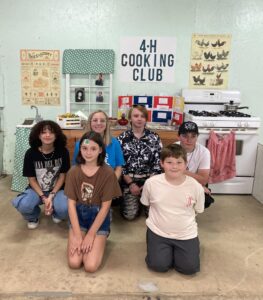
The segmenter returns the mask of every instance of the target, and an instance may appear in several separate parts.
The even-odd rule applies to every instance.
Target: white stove
[[[224,105],[233,100],[233,104],[239,105],[241,101],[240,100],[240,91],[212,90],[183,90],[181,95],[185,98],[184,121],[192,121],[196,123],[198,127],[219,128],[238,128],[242,129],[259,128],[260,126],[260,118],[252,116],[246,112],[248,110],[242,110],[242,112],[238,110],[234,112],[224,110]]]
[[[251,194],[253,186],[258,140],[258,131],[261,121],[259,117],[251,116],[246,108],[238,109],[234,112],[229,112],[225,110],[225,104],[232,103],[239,106],[241,102],[241,96],[239,91],[221,90],[207,90],[199,89],[197,90],[183,89],[182,94],[185,100],[184,117],[184,121],[193,121],[199,126],[199,133],[198,142],[206,146],[209,138],[210,132],[212,130],[219,134],[223,135],[235,130],[236,150],[236,177],[222,182],[210,184],[209,185],[213,193],[228,194]]]
[[[237,117],[229,116],[225,116],[221,114],[217,116],[199,115],[195,115],[190,111],[184,113],[184,120],[187,121],[191,121],[195,122],[198,126],[199,127],[220,128],[237,128],[244,129],[255,128],[259,128],[260,126],[260,119],[259,117],[255,117],[249,116],[250,117],[242,116]]]

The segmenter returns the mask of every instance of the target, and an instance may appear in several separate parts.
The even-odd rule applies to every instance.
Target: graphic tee
[[[82,170],[80,165],[73,166],[70,170],[67,175],[66,181],[65,188],[64,192],[68,198],[74,200],[83,204],[92,205],[101,205],[102,202],[111,200],[113,198],[121,196],[121,190],[116,176],[112,168],[108,166],[104,162],[104,165],[99,168],[95,174],[91,176],[87,176]]]
[[[52,190],[55,185],[57,180],[60,173],[65,173],[69,170],[70,166],[70,162],[69,153],[66,148],[59,149],[55,149],[53,153],[47,154],[43,154],[37,149],[30,148],[27,151],[24,158],[23,176],[28,177],[35,177],[39,185],[43,192],[48,192],[52,191]],[[60,188],[63,189],[63,186]]]

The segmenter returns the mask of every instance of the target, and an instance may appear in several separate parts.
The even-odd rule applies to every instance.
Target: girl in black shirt
[[[23,176],[28,177],[29,185],[27,189],[21,194],[16,197],[12,202],[13,206],[19,211],[27,222],[28,229],[33,229],[37,228],[39,224],[39,218],[41,210],[39,206],[45,204],[45,215],[51,215],[54,222],[58,223],[63,219],[67,219],[68,215],[67,208],[67,198],[64,194],[63,188],[65,180],[65,176],[70,167],[70,162],[69,153],[66,147],[66,137],[57,123],[49,120],[45,120],[36,124],[32,129],[29,138],[29,143],[30,147],[27,151],[24,158]]]

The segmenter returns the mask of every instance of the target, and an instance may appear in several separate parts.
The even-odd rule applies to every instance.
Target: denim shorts
[[[86,232],[89,230],[93,223],[101,207],[96,205],[90,206],[82,204],[77,204],[76,207],[77,214],[80,227],[81,230]],[[109,211],[104,221],[98,230],[96,234],[99,235],[104,235],[108,236],[110,232],[110,211]]]

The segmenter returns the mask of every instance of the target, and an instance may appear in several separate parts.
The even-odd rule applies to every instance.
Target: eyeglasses
[[[103,124],[107,122],[106,119],[92,119],[91,122],[94,123],[102,123]]]

